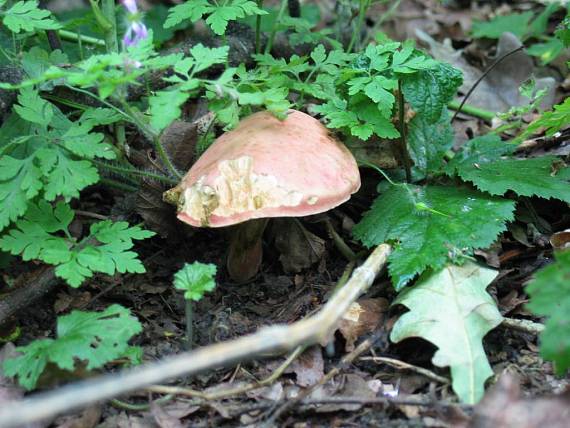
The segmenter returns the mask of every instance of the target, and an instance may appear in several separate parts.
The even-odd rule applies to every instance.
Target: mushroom
[[[325,212],[347,201],[360,187],[360,177],[356,161],[348,149],[333,137],[319,121],[300,111],[290,110],[284,120],[280,120],[268,112],[258,112],[240,121],[236,128],[220,136],[201,156],[176,187],[165,192],[164,199],[177,206],[179,220],[196,227],[221,227],[239,224],[232,233],[227,260],[227,268],[231,278],[237,282],[246,282],[258,272],[262,257],[262,235],[269,217],[299,217]]]

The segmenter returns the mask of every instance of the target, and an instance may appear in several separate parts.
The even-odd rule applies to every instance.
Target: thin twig
[[[363,361],[372,361],[376,363],[386,364],[398,369],[409,370],[422,375],[428,378],[437,382],[445,384],[449,384],[450,380],[446,377],[440,376],[433,372],[427,369],[410,364],[396,359],[385,357],[378,357],[374,356],[372,357],[362,357],[358,360]]]
[[[355,300],[369,289],[380,270],[384,267],[392,248],[386,244],[381,244],[375,249],[361,266],[356,269],[350,279],[323,307],[316,315],[288,325],[279,325],[262,328],[258,332],[233,340],[208,346],[197,350],[166,358],[161,361],[79,382],[20,401],[13,402],[0,408],[0,426],[4,428],[15,427],[43,420],[65,412],[86,406],[94,402],[110,399],[126,393],[179,377],[194,375],[215,367],[224,366],[254,359],[269,353],[286,352],[303,345],[310,346],[325,340],[336,327],[338,322]]]
[[[501,57],[491,64],[477,80],[472,86],[467,93],[456,111],[453,116],[451,120],[452,124],[455,119],[462,109],[464,104],[480,83],[495,67],[507,58],[516,53],[524,49],[524,46],[521,46],[512,50]]]
[[[295,397],[288,400],[275,411],[271,416],[263,425],[265,427],[272,427],[280,417],[282,415],[298,403],[310,396],[315,389],[325,384],[342,371],[346,366],[350,364],[360,355],[369,349],[375,342],[379,335],[375,337],[367,339],[360,344],[351,352],[342,358],[341,362],[322,377],[317,383],[302,391]]]
[[[305,347],[299,346],[289,356],[270,376],[260,381],[237,386],[233,388],[223,389],[217,391],[209,392],[198,391],[193,389],[171,386],[155,385],[145,389],[150,392],[172,394],[187,396],[194,398],[199,398],[208,401],[218,400],[241,394],[267,386],[272,384],[278,380],[284,372],[300,354],[304,351]]]
[[[537,335],[543,332],[545,328],[545,324],[538,323],[530,320],[522,319],[507,318],[503,318],[501,325],[505,327],[520,331],[531,334]]]

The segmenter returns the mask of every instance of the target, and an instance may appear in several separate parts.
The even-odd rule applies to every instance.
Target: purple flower
[[[126,48],[137,44],[148,36],[148,31],[140,16],[137,5],[136,0],[121,0],[122,4],[127,10],[129,14],[128,18],[129,20],[129,25],[123,39],[123,43]]]
[[[121,2],[131,15],[132,14],[136,14],[138,13],[138,9],[137,5],[136,0],[121,0]]]

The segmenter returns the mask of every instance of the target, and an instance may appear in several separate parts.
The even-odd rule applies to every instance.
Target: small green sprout
[[[201,300],[206,292],[212,291],[216,286],[215,278],[217,267],[213,264],[206,264],[198,262],[190,264],[186,263],[174,276],[173,286],[178,290],[183,290],[186,301],[185,309],[186,317],[186,345],[187,349],[191,349],[193,333],[193,311],[192,302]]]

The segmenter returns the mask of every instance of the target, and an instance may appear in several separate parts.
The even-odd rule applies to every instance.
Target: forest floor
[[[144,391],[123,396],[111,403],[99,404],[72,415],[62,416],[51,422],[56,427],[158,427],[261,426],[288,400],[311,388],[306,398],[314,404],[298,404],[279,418],[278,427],[347,427],[356,426],[409,427],[429,426],[538,427],[543,414],[561,415],[570,404],[568,393],[569,379],[555,376],[552,365],[540,358],[537,335],[500,325],[485,337],[485,349],[494,372],[485,399],[476,407],[458,405],[451,389],[448,370],[437,367],[430,362],[436,347],[419,339],[409,339],[395,345],[388,340],[389,329],[403,309],[389,306],[396,294],[384,272],[359,302],[364,315],[358,323],[345,322],[327,346],[312,346],[291,362],[280,377],[261,388],[212,400],[201,400],[200,394],[215,394],[270,377],[288,356],[259,357],[252,362],[217,369],[168,384],[199,392],[195,397]],[[349,263],[337,250],[321,217],[302,219],[305,233],[299,233],[299,221],[272,222],[266,235],[261,272],[249,284],[232,284],[224,270],[228,236],[223,231],[177,226],[177,239],[152,238],[137,246],[147,273],[113,277],[98,274],[79,290],[62,286],[19,314],[10,327],[19,326],[21,333],[16,344],[51,335],[57,315],[73,309],[98,310],[117,302],[129,307],[145,327],[133,344],[143,347],[145,363],[184,351],[185,323],[183,298],[172,286],[172,275],[186,263],[197,260],[218,265],[217,287],[194,306],[194,347],[199,347],[249,334],[266,325],[290,324],[314,313],[327,301]],[[524,288],[536,270],[546,265],[552,257],[551,232],[570,228],[570,209],[564,203],[529,197],[519,208],[519,217],[528,221],[514,223],[489,250],[476,252],[476,257],[500,271],[489,290],[504,316],[541,322],[524,307],[527,300]],[[443,2],[424,0],[402,0],[395,12],[384,21],[381,28],[395,40],[413,39],[439,59],[457,63],[462,61],[481,72],[497,53],[497,41],[473,40],[468,33],[472,20],[489,18],[500,8],[517,12],[535,7],[535,2]],[[351,240],[350,230],[373,196],[375,181],[365,171],[361,190],[351,201],[327,214],[334,227],[356,253],[363,249]],[[520,84],[508,78],[509,71],[528,66],[528,55],[506,63],[500,85],[493,79],[472,98],[477,106],[495,111]],[[122,194],[96,187],[85,190],[78,211],[85,213],[82,221],[120,211],[134,202]],[[561,100],[570,86],[563,67],[567,57],[545,67],[535,66],[531,73],[557,81],[550,105]],[[457,145],[491,130],[492,124],[462,113],[454,123]],[[555,140],[535,140],[525,155],[553,154],[567,156],[570,152],[569,136]],[[297,239],[278,251],[272,237],[285,229]],[[66,381],[55,374],[42,377],[43,389],[53,388]],[[28,269],[18,267],[3,273],[4,280],[13,283]],[[332,369],[340,372],[322,386],[317,384]],[[373,400],[382,396],[402,399],[390,405]],[[496,423],[509,412],[518,425]],[[388,7],[378,5],[369,16],[380,16]],[[353,357],[349,365],[340,361],[348,355]],[[346,398],[345,402],[326,399],[336,396]],[[368,339],[365,350],[356,346]],[[367,25],[375,26],[372,17]],[[309,259],[311,267],[303,267]]]

